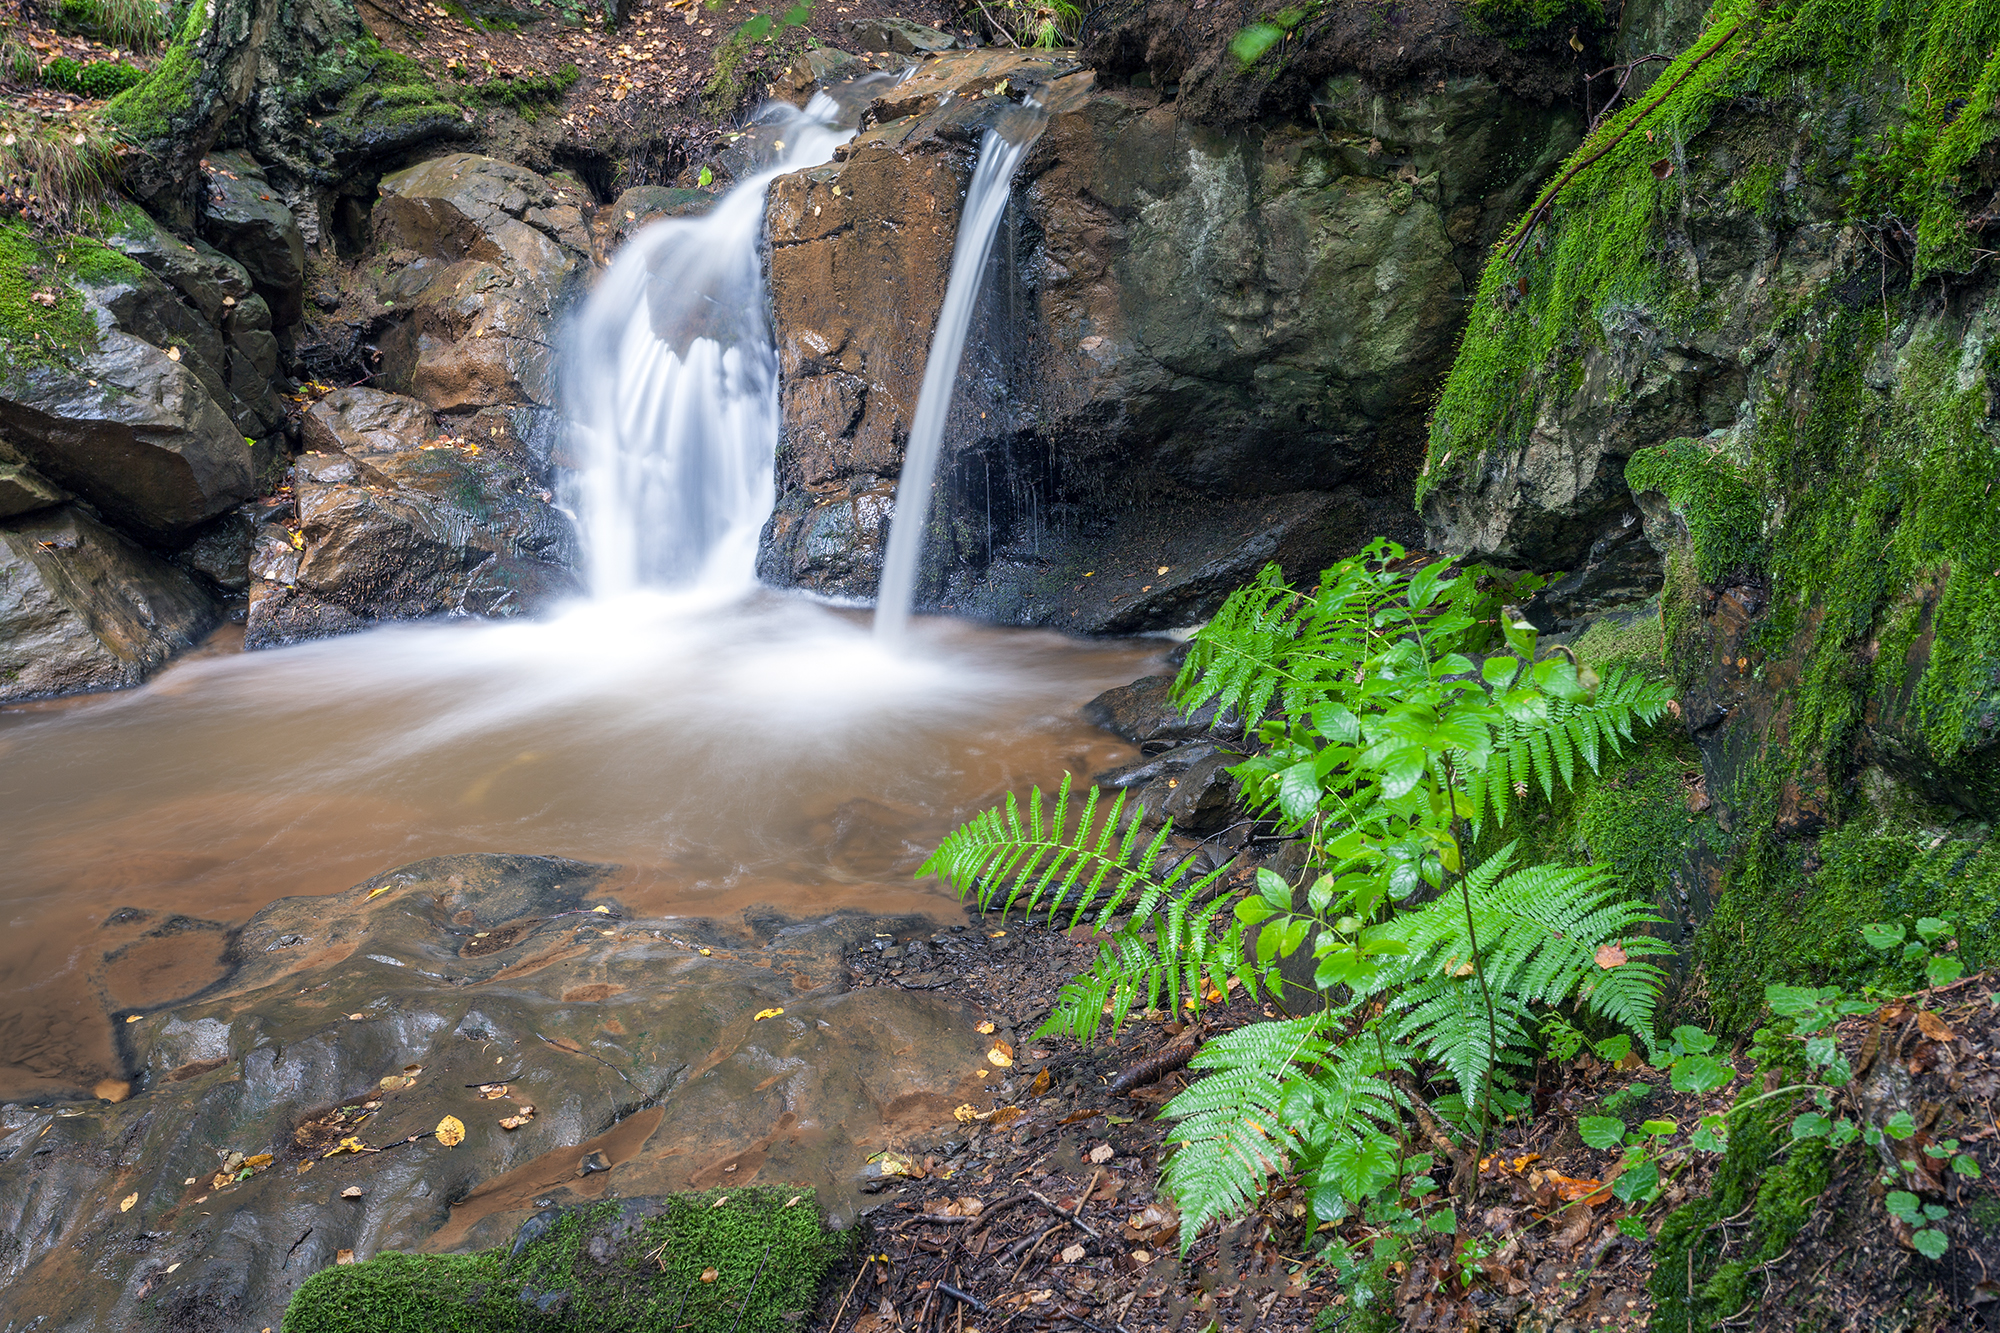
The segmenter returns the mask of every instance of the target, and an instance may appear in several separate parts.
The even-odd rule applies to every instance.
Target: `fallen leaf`
[[[1924,1036],[1936,1042],[1948,1042],[1955,1039],[1956,1034],[1944,1021],[1935,1014],[1928,1011],[1922,1011],[1917,1014],[1917,1023]]]
[[[1599,967],[1608,970],[1616,968],[1628,962],[1628,956],[1620,945],[1613,943],[1607,943],[1598,947],[1595,953],[1595,961]]]
[[[976,1025],[976,1032],[982,1035],[991,1035],[996,1031],[995,1024],[991,1020],[985,1020]]]
[[[307,1159],[300,1162],[298,1166],[298,1173],[303,1174],[312,1170],[315,1164],[313,1159]]]
[[[362,1189],[357,1185],[353,1185],[342,1190],[340,1197],[344,1199],[358,1199],[362,1197],[363,1193]]]
[[[531,1121],[535,1114],[535,1108],[530,1105],[523,1105],[516,1114],[504,1118],[499,1121],[500,1126],[505,1130],[512,1131],[523,1127]]]
[[[987,1054],[986,1058],[993,1066],[1001,1068],[1009,1068],[1014,1064],[1013,1049],[1007,1042],[995,1042]]]
[[[713,1283],[719,1278],[719,1272],[715,1267],[710,1267],[703,1270],[700,1276],[700,1280],[705,1283]]]
[[[181,350],[176,346],[167,349],[167,355],[169,360],[176,362],[181,361]]]
[[[261,1170],[271,1165],[274,1160],[273,1154],[266,1152],[245,1158],[241,1165],[256,1170]]]
[[[762,1010],[755,1014],[753,1021],[761,1021],[782,1015],[785,1011],[781,1006]]]
[[[1656,179],[1663,180],[1671,176],[1674,169],[1670,159],[1663,158],[1651,163],[1650,170]]]
[[[120,1203],[119,1207],[121,1212],[126,1212],[131,1210],[138,1202],[138,1194],[135,1192],[125,1197]]]
[[[1030,1087],[1029,1095],[1033,1097],[1040,1097],[1047,1092],[1051,1084],[1051,1076],[1049,1070],[1045,1068],[1039,1072]]]
[[[1101,1165],[1112,1160],[1115,1155],[1115,1150],[1108,1144],[1099,1144],[1090,1151],[1087,1158],[1094,1164]]]
[[[954,1118],[961,1124],[971,1123],[978,1119],[979,1115],[970,1103],[960,1105],[954,1109]]]
[[[367,1016],[363,1013],[353,1013],[348,1016],[351,1021],[363,1021]]]
[[[447,1147],[454,1147],[464,1140],[466,1131],[462,1122],[455,1117],[446,1114],[439,1122],[434,1132],[438,1142]]]
[[[592,913],[601,914],[608,914],[612,911],[610,907],[603,905],[599,905],[592,908]]]
[[[366,901],[372,901],[374,898],[390,891],[391,886],[381,886],[371,891],[367,896]]]
[[[1062,1262],[1066,1264],[1075,1264],[1081,1262],[1087,1255],[1086,1247],[1079,1243],[1073,1243],[1062,1250],[1060,1257]]]
[[[341,1249],[337,1251],[335,1263],[339,1265],[350,1265],[356,1262],[353,1249]]]

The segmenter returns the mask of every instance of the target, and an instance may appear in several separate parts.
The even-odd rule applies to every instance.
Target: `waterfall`
[[[1009,110],[986,135],[961,216],[945,298],[934,333],[899,479],[876,611],[875,628],[878,639],[900,639],[909,621],[943,430],[984,268],[1000,221],[1006,210],[1013,173],[1046,124],[1047,114],[1031,102]]]
[[[836,125],[840,104],[821,92],[801,111],[781,104],[764,109],[755,132],[769,144],[770,158],[700,217],[655,222],[624,246],[588,300],[575,330],[568,384],[578,470],[569,492],[584,539],[591,591],[600,598],[644,587],[751,587],[759,536],[774,502],[774,462],[779,426],[777,357],[766,315],[768,300],[760,257],[766,188],[780,174],[825,162],[854,131]]]

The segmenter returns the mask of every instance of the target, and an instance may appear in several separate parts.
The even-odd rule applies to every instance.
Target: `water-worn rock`
[[[185,350],[180,358],[115,326],[113,312],[99,305],[99,344],[67,365],[18,368],[0,378],[0,457],[8,450],[60,486],[80,496],[126,530],[154,541],[172,545],[203,522],[253,494],[255,476],[252,446],[213,397]]]
[[[363,387],[339,388],[319,399],[305,414],[301,435],[307,450],[322,452],[344,452],[354,455],[392,453],[417,448],[435,433],[435,418],[425,405],[410,398]]]
[[[189,576],[71,506],[61,506],[0,521],[0,701],[126,687],[137,684],[179,650],[193,645],[217,621],[217,606]]]
[[[223,251],[240,262],[269,307],[277,327],[284,328],[297,321],[302,312],[305,247],[301,230],[289,207],[273,191],[262,166],[246,152],[214,152],[204,162],[203,227]]]
[[[0,463],[0,519],[10,518],[60,503],[68,497],[31,468],[16,464]]]
[[[543,858],[473,855],[418,862],[335,895],[273,902],[228,939],[221,973],[195,979],[199,992],[115,1016],[133,1095],[52,1118],[10,1107],[0,1123],[0,1318],[61,1331],[126,1328],[139,1319],[230,1332],[276,1327],[290,1293],[347,1249],[363,1260],[384,1249],[447,1250],[503,1243],[549,1204],[767,1181],[817,1185],[823,1205],[851,1217],[849,1179],[876,1146],[950,1120],[959,1103],[990,1104],[974,1016],[956,1002],[886,986],[848,990],[841,955],[878,932],[908,931],[924,923],[857,916],[796,923],[762,912],[737,923],[630,921],[609,892],[612,868]],[[432,1134],[448,1114],[465,1127],[456,1147]],[[119,931],[147,928],[148,913],[115,913]],[[595,1153],[610,1169],[581,1172]]]
[[[569,519],[551,506],[547,492],[537,490],[517,456],[467,443],[424,445],[419,431],[353,430],[356,419],[415,421],[422,405],[377,394],[361,412],[350,394],[347,414],[326,413],[314,429],[330,433],[329,419],[348,429],[359,445],[354,452],[310,452],[299,457],[291,473],[298,520],[297,534],[266,526],[250,556],[251,587],[247,645],[254,648],[343,633],[380,621],[462,614],[503,617],[532,612],[578,592],[575,533]]]
[[[1575,118],[1518,101],[1487,80],[1462,78],[1387,96],[1351,77],[1327,84],[1319,129],[1285,125],[1226,133],[1189,124],[1152,89],[1101,86],[1057,57],[983,49],[929,58],[913,77],[878,95],[859,136],[833,163],[778,179],[769,210],[774,323],[784,379],[778,507],[759,568],[766,580],[861,597],[874,592],[886,519],[955,237],[955,218],[985,125],[1030,92],[1052,112],[1047,129],[1021,167],[959,378],[920,585],[923,603],[1005,621],[1121,631],[1195,621],[1267,558],[1304,577],[1380,530],[1416,535],[1403,510],[1427,396],[1452,351],[1469,270],[1511,207],[1576,135]],[[1113,594],[1091,580],[1116,556],[1139,576]]]
[[[439,412],[521,404],[548,406],[554,402],[554,320],[579,291],[590,245],[576,197],[535,173],[485,157],[462,153],[427,161],[385,178],[370,223],[387,282],[394,285],[396,306],[410,311],[379,339],[382,355],[378,384],[413,396]]]

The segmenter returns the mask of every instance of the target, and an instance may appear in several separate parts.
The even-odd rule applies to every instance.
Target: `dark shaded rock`
[[[1580,568],[1552,581],[1524,607],[1528,619],[1543,631],[1573,632],[1604,613],[1642,603],[1658,595],[1665,575],[1661,555],[1647,540],[1639,506],[1635,505],[1613,520],[1591,545]]]
[[[69,497],[30,468],[19,464],[0,463],[0,519],[10,518],[61,503]]]
[[[0,1228],[18,1243],[0,1247],[0,1320],[41,1319],[48,1330],[124,1328],[167,1307],[206,1307],[207,1327],[275,1327],[294,1289],[349,1248],[363,1261],[384,1250],[506,1248],[521,1225],[548,1209],[692,1189],[777,1183],[818,1186],[820,1207],[853,1214],[848,1182],[883,1134],[951,1123],[954,1106],[993,1097],[973,1075],[986,1046],[961,1004],[886,986],[847,990],[841,957],[875,934],[915,934],[935,928],[921,919],[844,916],[796,923],[767,938],[728,922],[631,920],[604,888],[613,868],[547,858],[471,855],[424,860],[337,894],[283,899],[258,912],[235,937],[222,978],[203,993],[114,1024],[137,1090],[124,1103],[80,1103],[74,1115],[0,1119]],[[229,1151],[277,1158],[242,1181],[213,1181]],[[446,1113],[466,1125],[465,1142],[447,1148],[430,1135]],[[327,1155],[346,1136],[389,1152]],[[602,1152],[611,1169],[578,1176],[581,1159]],[[509,1132],[498,1121],[534,1105],[529,1123]],[[97,1280],[66,1280],[81,1265]],[[551,1280],[535,1292],[576,1289]]]
[[[1184,714],[1169,701],[1173,678],[1165,676],[1148,676],[1105,692],[1084,707],[1084,719],[1142,747],[1154,742],[1177,743],[1215,735],[1224,738],[1241,735],[1241,724],[1231,716],[1218,725],[1216,704],[1210,703],[1191,715]]]
[[[253,458],[244,438],[194,370],[146,341],[114,328],[104,329],[96,351],[80,356],[72,368],[34,367],[0,382],[0,428],[10,449],[56,484],[85,498],[108,518],[130,531],[164,543],[174,543],[208,519],[248,497],[254,490]]]
[[[400,452],[420,447],[437,429],[430,409],[416,400],[363,387],[339,388],[321,398],[304,416],[301,439],[308,450],[329,453],[344,452],[354,456]]]
[[[1416,539],[1407,510],[1427,399],[1453,351],[1469,271],[1530,186],[1575,138],[1574,117],[1526,104],[1477,78],[1389,97],[1352,79],[1330,86],[1320,113],[1326,133],[1282,125],[1226,134],[1189,124],[1152,90],[1100,86],[1062,58],[984,49],[936,57],[873,102],[860,135],[831,163],[776,180],[769,210],[774,325],[783,377],[779,502],[759,563],[764,579],[858,598],[871,595],[928,341],[943,295],[961,200],[984,126],[1028,93],[1050,108],[1048,128],[1025,160],[977,309],[951,412],[919,586],[920,605],[1007,622],[1117,633],[1196,622],[1268,558],[1303,579],[1379,532]],[[1089,578],[1115,557],[1139,577],[1111,592]]]
[[[576,536],[570,521],[533,490],[521,467],[500,453],[438,446],[360,455],[320,452],[301,455],[292,472],[301,541],[268,529],[249,559],[253,583],[246,645],[255,648],[351,631],[380,620],[419,619],[451,614],[504,617],[533,612],[580,590],[575,576]]]
[[[263,167],[246,152],[215,152],[208,155],[204,167],[203,227],[220,249],[243,265],[260,296],[268,302],[275,325],[282,329],[297,321],[303,312],[305,242],[296,218],[266,179]]]
[[[1092,779],[1093,785],[1114,789],[1146,786],[1159,778],[1176,777],[1217,752],[1215,745],[1199,743],[1178,745],[1153,758],[1095,775]]]
[[[194,644],[217,621],[217,607],[187,575],[70,506],[40,511],[0,523],[0,700],[135,686],[178,651]]]
[[[245,593],[250,584],[250,559],[261,527],[272,525],[276,542],[290,545],[281,524],[292,508],[290,501],[266,498],[248,502],[212,521],[174,559],[183,567],[206,578],[227,593]]]
[[[851,47],[865,52],[910,55],[925,55],[949,50],[958,45],[958,39],[939,30],[902,18],[885,16],[845,20],[836,23],[835,30]]]

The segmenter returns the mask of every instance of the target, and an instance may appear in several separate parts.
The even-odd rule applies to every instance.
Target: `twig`
[[[1545,191],[1509,247],[1506,262],[1517,262],[1535,228],[1544,218],[1556,197],[1577,174],[1605,156],[1631,133],[1654,110],[1664,103],[1699,67],[1731,41],[1745,23],[1740,20],[1719,37],[1712,45],[1695,58],[1671,85],[1639,110],[1630,121],[1597,150],[1571,167]]]
[[[993,31],[1005,39],[1010,46],[1020,50],[1020,43],[1014,38],[1009,30],[997,21],[987,9],[982,0],[974,0],[977,6],[982,14],[987,20]]]
[[[1063,1209],[1052,1200],[1036,1191],[1030,1190],[1030,1194],[1060,1216],[1074,1222],[1078,1227],[1094,1239],[1102,1239],[1101,1234],[1080,1220],[1076,1215]],[[1083,1206],[1087,1199],[1087,1195],[1078,1202],[1076,1213],[1080,1213]],[[1092,1190],[1095,1186],[1096,1178],[1093,1178]]]
[[[842,1301],[833,1320],[829,1326],[830,1330],[837,1330],[841,1319],[854,1291],[869,1267],[868,1261],[864,1260]]]
[[[1015,1271],[1008,1285],[1011,1286],[1018,1283],[1027,1265],[1033,1258],[1047,1236],[1070,1224],[1065,1221],[1053,1224],[1035,1237],[1032,1245]]]
[[[969,1305],[978,1313],[986,1313],[989,1307],[978,1299],[950,1284],[939,1282],[936,1289],[942,1293],[965,1305]]]
[[[753,1276],[752,1281],[746,1289],[736,1320],[732,1325],[730,1333],[737,1333],[747,1309],[775,1243],[775,1239],[767,1244],[766,1252]]]

